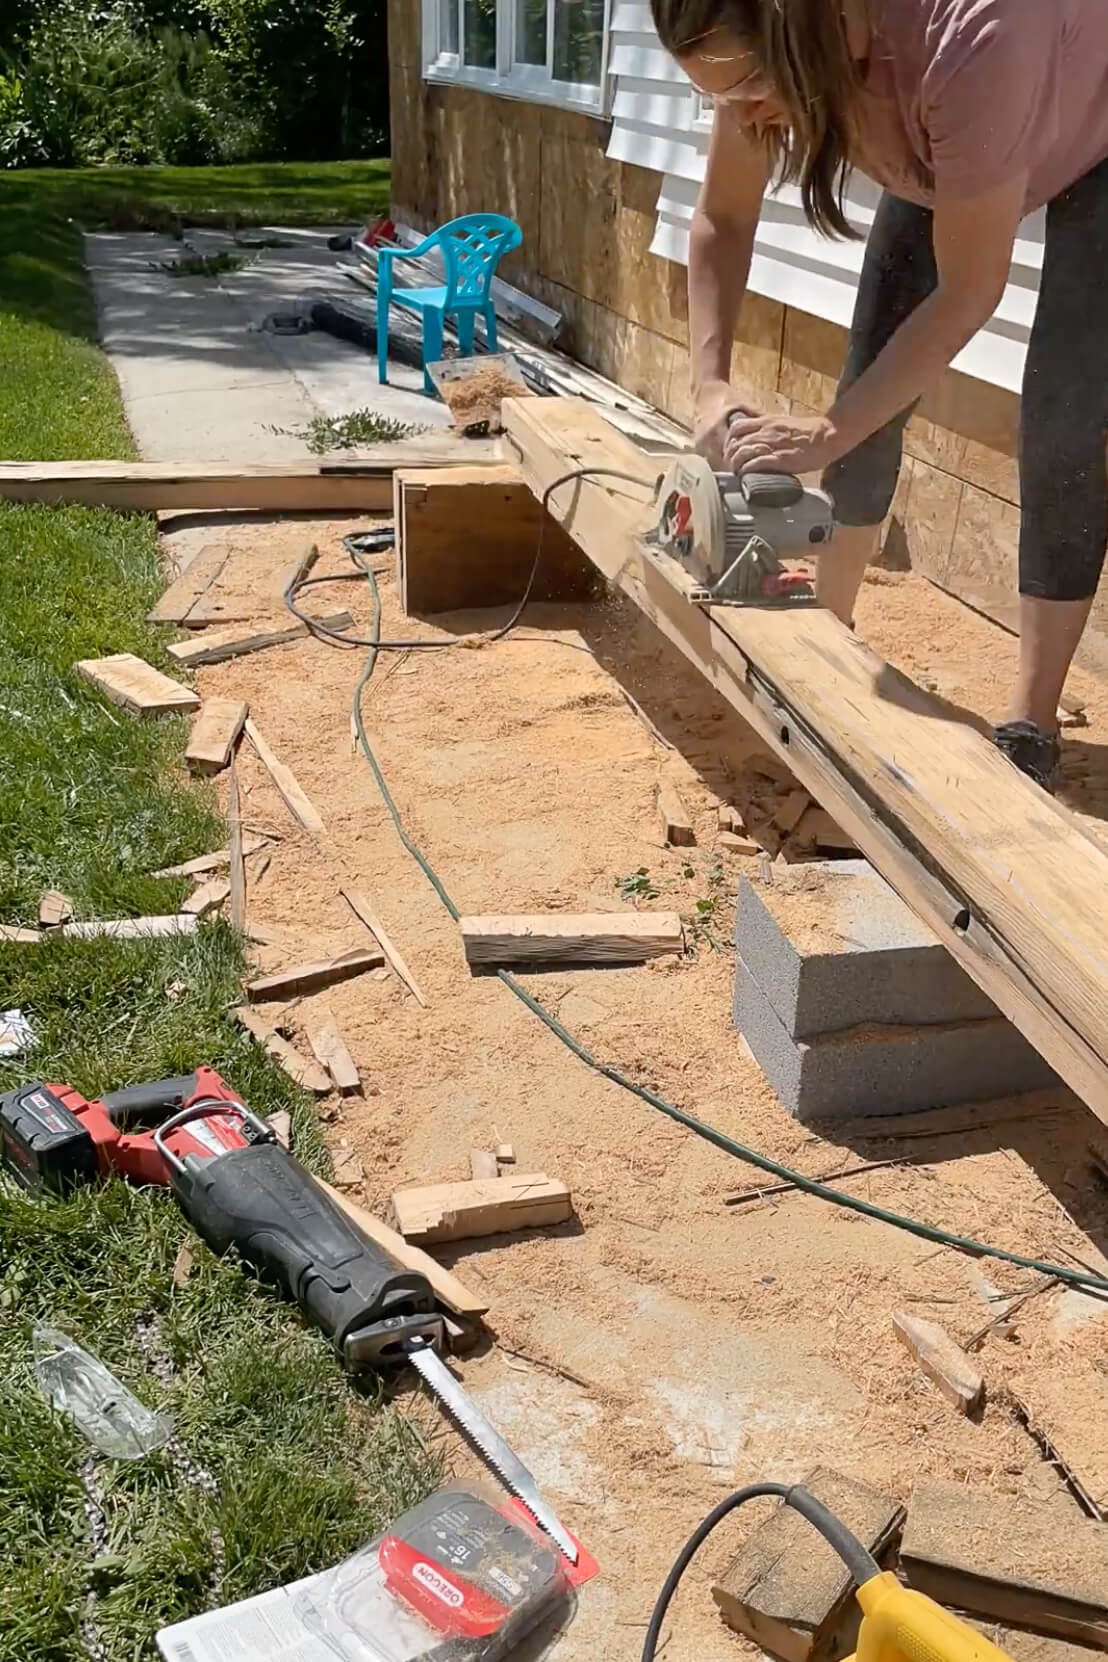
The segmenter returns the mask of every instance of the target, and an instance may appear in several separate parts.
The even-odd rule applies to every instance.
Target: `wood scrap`
[[[193,1268],[194,1260],[193,1251],[189,1243],[185,1242],[179,1248],[174,1261],[171,1278],[173,1285],[179,1288],[186,1284]]]
[[[497,1145],[495,1155],[498,1165],[513,1165],[516,1161],[516,1155],[513,1145],[509,1143],[502,1143]]]
[[[229,897],[231,890],[230,879],[221,877],[212,877],[197,887],[181,906],[181,912],[201,917],[219,908]]]
[[[425,1275],[442,1304],[463,1318],[479,1318],[488,1312],[489,1302],[475,1294],[456,1276],[419,1248],[410,1244],[398,1233],[359,1204],[318,1177],[316,1183],[342,1212],[396,1261],[404,1267]]]
[[[296,589],[311,572],[319,558],[319,548],[314,544],[309,544],[295,560],[279,574],[274,592],[274,599],[279,606],[284,604],[286,594]]]
[[[216,663],[296,640],[310,633],[308,623],[294,622],[289,624],[270,628],[245,627],[236,623],[225,628],[205,630],[196,638],[170,645],[166,649],[176,662],[187,668]],[[312,620],[329,629],[344,630],[354,622],[348,610],[335,610]]]
[[[341,1189],[360,1187],[364,1183],[365,1169],[361,1158],[357,1151],[347,1146],[332,1150],[333,1162],[333,1179],[335,1186]]]
[[[471,1181],[424,1186],[394,1192],[390,1204],[390,1220],[406,1239],[427,1243],[452,1241],[563,1223],[572,1216],[572,1198],[567,1186],[540,1173],[512,1174],[485,1181]]]
[[[353,460],[302,461],[289,464],[238,464],[216,461],[158,462],[84,461],[0,463],[0,500],[107,507],[136,512],[226,510],[269,512],[346,511],[356,513],[391,511],[393,473],[398,467],[433,467],[474,460],[475,441],[445,434],[386,444]],[[491,442],[478,456],[495,456],[498,448]]]
[[[236,1006],[232,1012],[237,1022],[245,1028],[295,1082],[316,1095],[327,1095],[332,1087],[328,1074],[314,1062],[302,1057],[292,1044],[276,1032],[272,1022],[248,1006]]]
[[[763,851],[760,843],[749,837],[732,832],[723,831],[718,834],[716,840],[717,845],[734,853],[750,857],[758,855]]]
[[[306,830],[319,837],[325,836],[324,822],[301,788],[291,770],[277,758],[252,719],[248,717],[244,727],[246,735],[269,774],[291,815]]]
[[[1068,730],[1084,728],[1088,726],[1088,718],[1084,707],[1072,712],[1068,711],[1060,704],[1056,713],[1057,724],[1059,728]]]
[[[180,913],[175,915],[153,916],[113,920],[96,920],[65,923],[50,933],[66,938],[88,940],[100,938],[133,939],[181,936],[194,934],[199,924],[199,918],[192,914]]]
[[[471,1149],[468,1155],[471,1177],[475,1181],[494,1179],[499,1176],[499,1166],[495,1152],[487,1150]]]
[[[670,783],[663,781],[658,787],[657,808],[662,830],[664,842],[669,846],[696,846],[696,835],[688,811],[675,787]]]
[[[38,911],[38,918],[40,926],[45,929],[55,927],[70,920],[73,914],[73,904],[71,899],[61,891],[52,889],[44,892],[40,899]]]
[[[203,546],[186,568],[169,585],[147,616],[148,622],[181,625],[192,608],[220,574],[231,552],[226,544],[210,544]]]
[[[290,1149],[292,1124],[290,1113],[285,1110],[279,1110],[268,1117],[267,1122],[278,1142],[286,1150]]]
[[[240,795],[236,765],[232,758],[231,765],[228,805],[229,839],[228,858],[229,882],[229,920],[233,929],[241,934],[246,928],[246,876],[244,855],[245,843],[242,830]]]
[[[327,1069],[337,1089],[344,1095],[356,1093],[362,1088],[358,1070],[339,1031],[333,1014],[329,1010],[324,1012],[321,1020],[308,1022],[307,1035],[312,1049],[321,1065]]]
[[[910,1585],[947,1606],[1108,1649],[1108,1525],[1074,1516],[1061,1531],[1056,1516],[1044,1515],[1040,1507],[996,1492],[975,1492],[959,1485],[931,1480],[915,1484],[900,1552],[900,1568]]]
[[[140,717],[197,709],[200,703],[198,695],[192,689],[166,676],[133,653],[120,653],[97,659],[80,660],[73,666],[79,675],[93,684],[113,703]]]
[[[711,1590],[725,1623],[783,1662],[806,1662],[816,1651],[840,1654],[852,1644],[829,1644],[841,1623],[848,1634],[850,1617],[857,1626],[850,1575],[834,1551],[797,1512],[781,1503],[750,1537]],[[833,1470],[820,1467],[805,1478],[804,1484],[848,1526],[880,1562],[893,1542],[903,1519],[903,1510],[895,1500]]]
[[[915,1358],[922,1370],[951,1404],[964,1414],[971,1415],[979,1409],[984,1399],[985,1381],[981,1371],[966,1353],[940,1325],[899,1310],[892,1317],[894,1332]]]
[[[473,966],[518,962],[628,964],[683,950],[684,940],[680,917],[676,913],[628,912],[576,915],[559,913],[511,916],[462,917],[459,922],[467,962]]]
[[[40,944],[43,938],[42,932],[35,929],[11,925],[0,925],[0,944],[12,944],[25,945]]]
[[[1081,715],[1086,713],[1086,704],[1079,696],[1064,689],[1059,701],[1059,706],[1068,715]]]
[[[775,808],[773,816],[774,822],[780,831],[786,835],[794,831],[811,803],[811,799],[807,792],[799,788],[789,792]]]
[[[741,810],[731,803],[721,803],[717,810],[717,823],[720,831],[729,832],[740,835],[744,834],[746,829],[745,821]]]
[[[159,879],[183,876],[197,877],[229,865],[230,848],[222,848],[212,852],[154,872],[152,876]],[[258,835],[243,835],[243,852],[248,854],[264,847],[266,843],[266,837]]]
[[[253,979],[246,984],[247,995],[253,1002],[274,1001],[308,994],[338,981],[345,980],[381,965],[384,961],[381,953],[363,949],[353,949],[332,958],[294,966]]]
[[[846,853],[857,853],[856,845],[824,809],[812,803],[800,817],[793,834],[794,845],[798,847],[819,848]]]
[[[427,1000],[403,957],[385,930],[377,914],[358,890],[340,886],[340,893],[376,940],[388,962],[421,1006],[426,1006]]]
[[[248,715],[248,704],[243,700],[218,697],[206,698],[193,724],[185,754],[186,763],[195,771],[204,774],[213,774],[221,771],[229,765],[235,746]]]

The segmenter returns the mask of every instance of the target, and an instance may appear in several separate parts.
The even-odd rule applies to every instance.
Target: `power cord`
[[[507,970],[499,969],[496,976],[585,1066],[724,1152],[819,1199],[896,1228],[934,1244],[980,1258],[990,1258],[1042,1275],[1086,1293],[1108,1297],[1108,1278],[1087,1270],[1076,1270],[988,1245],[881,1207],[806,1176],[728,1136],[607,1064],[601,1062]],[[342,644],[368,646],[366,661],[354,689],[352,711],[357,738],[401,843],[419,867],[455,923],[461,915],[437,873],[408,832],[370,744],[362,718],[361,701],[381,650],[440,649],[464,644],[460,641],[406,643],[380,640],[381,603],[375,575],[366,558],[352,546],[359,538],[344,539],[352,559],[369,583],[373,606],[370,638],[359,641],[323,626],[294,609],[296,583],[290,584],[285,603],[312,632],[326,639],[339,634]],[[613,477],[643,485],[642,478],[613,469],[580,467],[559,476],[544,491],[540,502],[545,510],[554,492],[567,483],[589,477]],[[544,519],[540,521],[536,552],[523,597],[506,625],[486,640],[509,639],[529,600],[542,556]]]
[[[819,1532],[843,1561],[856,1585],[863,1585],[880,1573],[880,1567],[863,1545],[824,1504],[803,1487],[767,1482],[746,1487],[728,1496],[709,1513],[685,1543],[666,1577],[649,1622],[641,1654],[641,1662],[654,1662],[664,1617],[685,1571],[694,1556],[719,1523],[741,1506],[755,1499],[775,1496],[805,1517]]]

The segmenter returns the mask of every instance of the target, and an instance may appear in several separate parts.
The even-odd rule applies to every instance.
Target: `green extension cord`
[[[1052,1278],[1086,1293],[1108,1295],[1108,1277],[1056,1265],[981,1243],[883,1208],[809,1178],[739,1142],[692,1115],[593,1056],[508,970],[497,971],[499,980],[587,1067],[726,1153],[813,1196],[932,1242],[977,1257],[994,1259]],[[402,844],[418,865],[453,921],[461,917],[445,886],[417,844],[410,838],[368,739],[362,717],[361,699],[376,666],[379,651],[381,611],[379,590],[372,569],[360,557],[349,538],[346,548],[369,582],[373,605],[370,648],[354,691],[352,713],[359,743]]]

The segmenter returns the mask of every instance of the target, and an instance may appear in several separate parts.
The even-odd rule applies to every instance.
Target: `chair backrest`
[[[520,246],[522,239],[521,227],[507,217],[495,214],[475,213],[458,218],[440,227],[434,234],[442,249],[446,271],[447,293],[445,303],[448,308],[458,300],[482,305],[488,301],[491,282],[498,262],[502,255]]]

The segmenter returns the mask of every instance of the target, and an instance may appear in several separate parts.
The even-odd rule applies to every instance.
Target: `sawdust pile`
[[[450,410],[456,425],[464,431],[486,426],[492,431],[498,431],[500,426],[500,407],[503,399],[532,396],[529,388],[497,364],[477,364],[460,379],[443,379],[439,385],[440,394]]]
[[[961,1343],[1036,1278],[971,1260],[794,1192],[730,1207],[760,1177],[586,1068],[494,979],[467,972],[457,929],[397,837],[369,769],[351,753],[350,695],[362,659],[309,639],[201,670],[199,691],[248,699],[253,719],[307,793],[428,998],[421,1009],[393,977],[358,976],[280,1014],[303,1050],[306,1022],[329,1007],[366,1081],[365,1096],[330,1108],[335,1152],[354,1151],[364,1168],[363,1196],[376,1210],[399,1185],[467,1176],[467,1150],[513,1142],[520,1167],[559,1177],[573,1190],[576,1222],[558,1229],[461,1244],[443,1257],[490,1300],[495,1343],[460,1370],[602,1565],[561,1657],[634,1662],[657,1587],[685,1536],[723,1493],[740,1482],[800,1478],[822,1462],[904,1500],[921,1475],[1033,1500],[1045,1510],[1075,1505],[1004,1395],[1018,1373],[1021,1399],[1081,1348],[1090,1390],[1099,1377],[1092,1329],[1063,1341],[1052,1326],[1055,1294],[1035,1301],[1043,1327],[1020,1346],[1021,1318],[989,1335],[981,1352],[990,1398],[980,1425],[967,1421],[930,1387],[891,1330],[894,1309],[937,1319]],[[1108,1243],[1108,1191],[1088,1171],[1089,1118],[1062,1089],[1016,1106],[820,1130],[783,1112],[731,1025],[731,933],[739,875],[758,863],[717,844],[719,803],[733,802],[757,748],[728,707],[628,603],[533,608],[516,639],[476,652],[399,655],[380,665],[363,707],[372,744],[409,830],[463,912],[676,910],[694,921],[695,954],[648,967],[530,974],[525,984],[600,1059],[732,1136],[814,1177],[864,1161],[905,1161],[848,1181],[873,1202],[977,1238],[1064,1262]],[[993,714],[1005,674],[1006,637],[916,579],[869,588],[860,632],[910,672],[924,666],[951,703]],[[245,820],[286,831],[249,898],[250,915],[293,943],[283,961],[367,945],[317,844],[296,829],[249,749],[239,758]],[[760,1515],[755,1509],[706,1548],[675,1604],[665,1662],[698,1662],[746,1648],[723,1633],[708,1587]],[[323,550],[318,571],[347,569],[339,525],[244,526],[242,546],[266,553],[273,581],[308,537]],[[1089,777],[1073,780],[1080,801],[1108,804],[1108,696],[1081,681],[1090,709]],[[697,848],[662,846],[656,808],[659,781],[678,787],[696,828]],[[433,636],[432,626],[403,618],[394,584],[382,582],[385,637]],[[1098,1484],[1108,1432],[1091,1413],[1076,1452],[1095,1451]],[[501,617],[473,612],[440,619],[446,635],[473,634]],[[336,590],[364,634],[369,600],[351,583]],[[461,1446],[438,1424],[455,1470],[473,1471]],[[250,560],[250,584],[262,593],[261,552]]]

